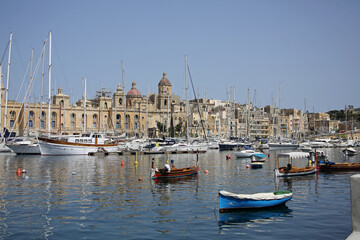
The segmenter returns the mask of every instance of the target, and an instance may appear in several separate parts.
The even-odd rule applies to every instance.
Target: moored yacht
[[[93,152],[115,152],[119,151],[118,144],[114,143],[109,139],[105,138],[102,134],[97,133],[93,133],[89,134],[85,133],[80,136],[73,136],[66,138],[54,139],[48,138],[38,137],[38,141],[40,146],[41,155],[87,155]]]

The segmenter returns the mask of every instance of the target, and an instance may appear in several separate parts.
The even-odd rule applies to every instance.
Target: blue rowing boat
[[[221,190],[219,193],[219,205],[220,211],[232,210],[239,209],[264,208],[272,207],[284,204],[292,198],[292,192],[288,191],[279,191],[267,193],[247,194],[237,194]]]

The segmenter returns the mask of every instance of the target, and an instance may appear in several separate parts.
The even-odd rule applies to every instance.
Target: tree
[[[182,125],[183,124],[179,123],[175,126],[175,132],[178,132],[180,136],[181,134]]]
[[[175,137],[175,131],[173,121],[173,117],[171,117],[170,126],[169,130],[170,134],[170,137]]]
[[[157,127],[159,131],[159,133],[163,133],[164,131],[164,124],[160,123],[162,122],[157,122]]]

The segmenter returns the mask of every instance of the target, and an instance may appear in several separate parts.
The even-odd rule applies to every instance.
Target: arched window
[[[41,116],[41,118],[44,118],[45,117],[45,113],[46,112],[42,111]]]
[[[56,112],[52,112],[52,117],[53,119],[56,118]]]
[[[29,113],[29,118],[34,118],[34,113],[35,112],[31,111]]]
[[[33,128],[33,121],[31,120],[29,120],[29,127],[32,128]]]
[[[10,111],[10,116],[11,118],[15,118],[16,114],[15,111]]]
[[[65,106],[64,105],[64,100],[62,100],[59,102],[61,107]]]
[[[130,116],[128,115],[126,115],[125,122],[125,128],[128,129],[129,127],[130,120]]]
[[[116,115],[116,120],[120,120],[121,119],[121,115],[119,114]]]
[[[74,120],[76,117],[75,113],[72,113],[71,116],[71,120]]]
[[[122,98],[119,98],[119,104],[122,105]]]
[[[167,100],[165,98],[164,102],[164,106],[168,105],[167,104]]]
[[[106,110],[108,107],[108,105],[106,101],[105,104],[104,103]]]
[[[93,114],[93,120],[96,120],[97,118],[97,114]]]
[[[10,120],[10,127],[14,127],[14,122],[15,124],[14,120]]]

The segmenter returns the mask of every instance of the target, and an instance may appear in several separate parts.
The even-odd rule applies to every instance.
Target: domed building
[[[172,87],[171,83],[167,77],[167,76],[166,72],[163,73],[163,77],[160,81],[158,85],[158,95],[157,108],[160,109],[168,108],[169,102],[171,102],[171,87]]]

